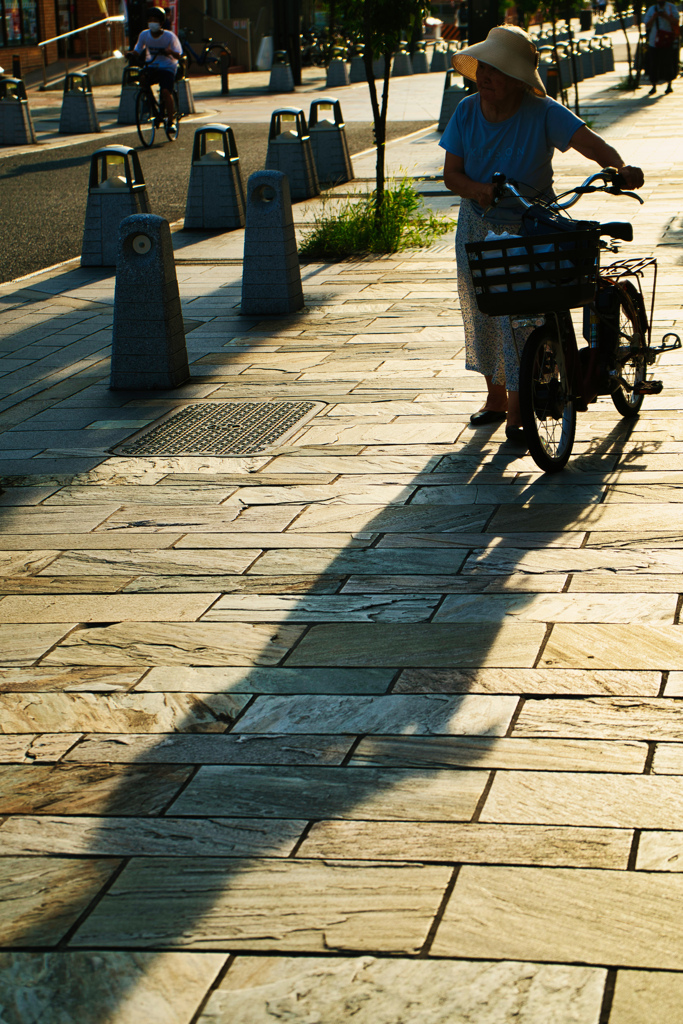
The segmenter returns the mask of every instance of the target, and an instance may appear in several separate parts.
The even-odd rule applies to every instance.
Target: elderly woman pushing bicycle
[[[484,374],[489,391],[483,408],[469,417],[474,426],[506,421],[506,437],[515,444],[525,445],[519,401],[518,358],[508,317],[488,317],[478,311],[465,247],[467,243],[483,241],[488,233],[519,232],[522,208],[516,199],[507,196],[493,208],[496,197],[492,174],[501,171],[518,182],[521,193],[531,198],[540,194],[552,199],[553,172],[552,159],[554,149],[564,152],[571,148],[603,167],[616,167],[628,188],[639,188],[645,183],[641,168],[626,166],[617,152],[568,109],[548,97],[537,70],[538,54],[526,31],[510,26],[491,29],[486,40],[455,53],[452,62],[455,70],[476,83],[478,92],[461,101],[439,144],[446,150],[444,181],[449,190],[462,197],[456,233],[458,288],[465,329],[467,369]]]

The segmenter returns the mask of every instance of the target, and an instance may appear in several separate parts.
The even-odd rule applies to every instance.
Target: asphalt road
[[[184,217],[194,125],[182,122],[180,136],[176,143],[159,145],[147,150],[140,146],[134,133],[95,138],[90,142],[57,149],[39,149],[27,155],[0,158],[0,282],[9,281],[80,255],[86,203],[90,155],[103,145],[122,144],[137,147],[153,211],[173,222]],[[244,183],[249,175],[265,166],[268,132],[268,124],[239,124],[234,128]],[[351,153],[358,153],[373,146],[372,124],[350,123],[345,127]],[[388,138],[402,137],[426,126],[427,122],[396,122],[387,126]]]

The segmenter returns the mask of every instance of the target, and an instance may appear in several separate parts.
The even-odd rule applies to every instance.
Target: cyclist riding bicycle
[[[172,32],[164,28],[167,13],[160,7],[152,7],[147,10],[148,29],[141,32],[133,50],[129,52],[128,57],[145,54],[144,68],[150,84],[158,84],[160,88],[161,100],[167,119],[167,133],[170,137],[177,134],[174,119],[175,109],[173,92],[178,66],[178,60],[182,55],[182,46],[177,36]]]

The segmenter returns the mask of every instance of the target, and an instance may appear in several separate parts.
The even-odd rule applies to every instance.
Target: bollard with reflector
[[[293,92],[295,88],[293,76],[287,53],[287,51],[278,50],[274,54],[269,83],[269,92]]]
[[[447,71],[449,68],[449,55],[443,44],[436,43],[434,47],[430,67],[430,72],[438,72]]]
[[[303,308],[304,302],[288,180],[282,172],[270,170],[256,172],[250,176],[247,186],[247,209],[244,248],[241,313],[247,315],[274,315],[291,313]]]
[[[114,390],[154,390],[175,388],[190,380],[184,328],[169,223],[162,218],[151,214],[139,214],[124,218],[117,232],[118,248],[114,307],[110,388]]]
[[[1,78],[0,83],[0,146],[7,146],[33,144],[37,142],[28,104],[24,83],[20,78]]]
[[[266,169],[280,171],[288,176],[290,196],[293,201],[309,199],[319,194],[320,190],[311,145],[311,141],[303,111],[296,108],[280,108],[272,113],[266,162]]]
[[[188,189],[184,226],[185,230],[225,230],[243,227],[245,223],[245,199],[238,154],[232,127],[222,124],[208,124],[195,131],[190,179]]]
[[[358,83],[367,81],[367,76],[363,52],[364,47],[359,43],[354,49],[354,53],[351,59],[349,71],[349,79],[350,83]]]
[[[130,147],[114,145],[97,150],[91,157],[88,198],[83,236],[81,266],[116,266],[119,224],[130,215],[150,212],[149,200],[137,153]]]
[[[320,186],[328,187],[349,181],[354,177],[339,99],[330,98],[315,99],[311,104],[309,120],[309,130],[314,161]]]
[[[63,99],[61,111],[59,131],[62,134],[74,134],[97,133],[101,131],[95,106],[89,77],[87,73],[73,72],[65,75]]]
[[[141,68],[134,66],[127,66],[123,69],[122,82],[118,112],[117,123],[129,125],[136,124],[136,102],[137,94],[140,88],[140,74]]]
[[[350,84],[349,71],[342,48],[335,48],[333,52],[333,56],[327,69],[326,82],[326,88],[333,88],[342,87]]]
[[[412,59],[413,74],[425,74],[429,72],[426,50],[426,41],[418,41],[416,44],[416,49]]]
[[[407,41],[403,39],[400,43],[400,48],[394,58],[391,74],[395,77],[413,75],[412,61],[407,49]]]
[[[467,90],[462,86],[454,83],[455,70],[451,69],[446,72],[442,102],[438,126],[438,131],[444,131],[461,100],[467,97]]]

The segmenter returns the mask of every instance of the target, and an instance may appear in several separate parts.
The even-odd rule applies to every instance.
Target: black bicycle
[[[179,112],[179,100],[177,88],[173,89],[174,114],[170,119],[163,110],[160,99],[155,95],[153,85],[147,72],[153,62],[150,62],[140,69],[139,80],[140,87],[136,97],[136,120],[138,135],[143,146],[147,148],[151,147],[154,143],[157,131],[163,126],[168,141],[176,141],[178,137],[180,120],[182,116]]]
[[[198,54],[187,41],[187,30],[181,30],[179,36],[183,51],[182,61],[185,75],[193,63],[202,68],[210,75],[220,75],[224,67],[228,67],[232,60],[232,53],[226,45],[209,38],[203,41],[203,47],[202,52]]]
[[[506,192],[516,197],[524,207],[522,222],[524,235],[466,245],[479,310],[493,316],[509,315],[520,363],[519,394],[525,439],[535,463],[545,472],[554,473],[566,466],[574,443],[577,411],[584,411],[601,395],[610,395],[618,412],[626,418],[638,415],[645,396],[660,394],[663,382],[648,379],[648,368],[661,353],[682,347],[680,337],[670,332],[664,336],[660,345],[652,347],[652,324],[656,286],[657,263],[655,258],[625,258],[600,269],[599,251],[615,246],[601,241],[601,235],[630,242],[634,234],[630,222],[576,222],[558,213],[577,202],[581,195],[600,191],[644,200],[626,189],[616,169],[606,168],[590,176],[583,184],[550,202],[537,198],[533,203],[520,194],[516,182],[506,181],[504,174],[493,175],[497,202]],[[570,309],[583,306],[583,336],[588,345],[579,350]],[[642,285],[646,272],[653,273],[649,320]]]

